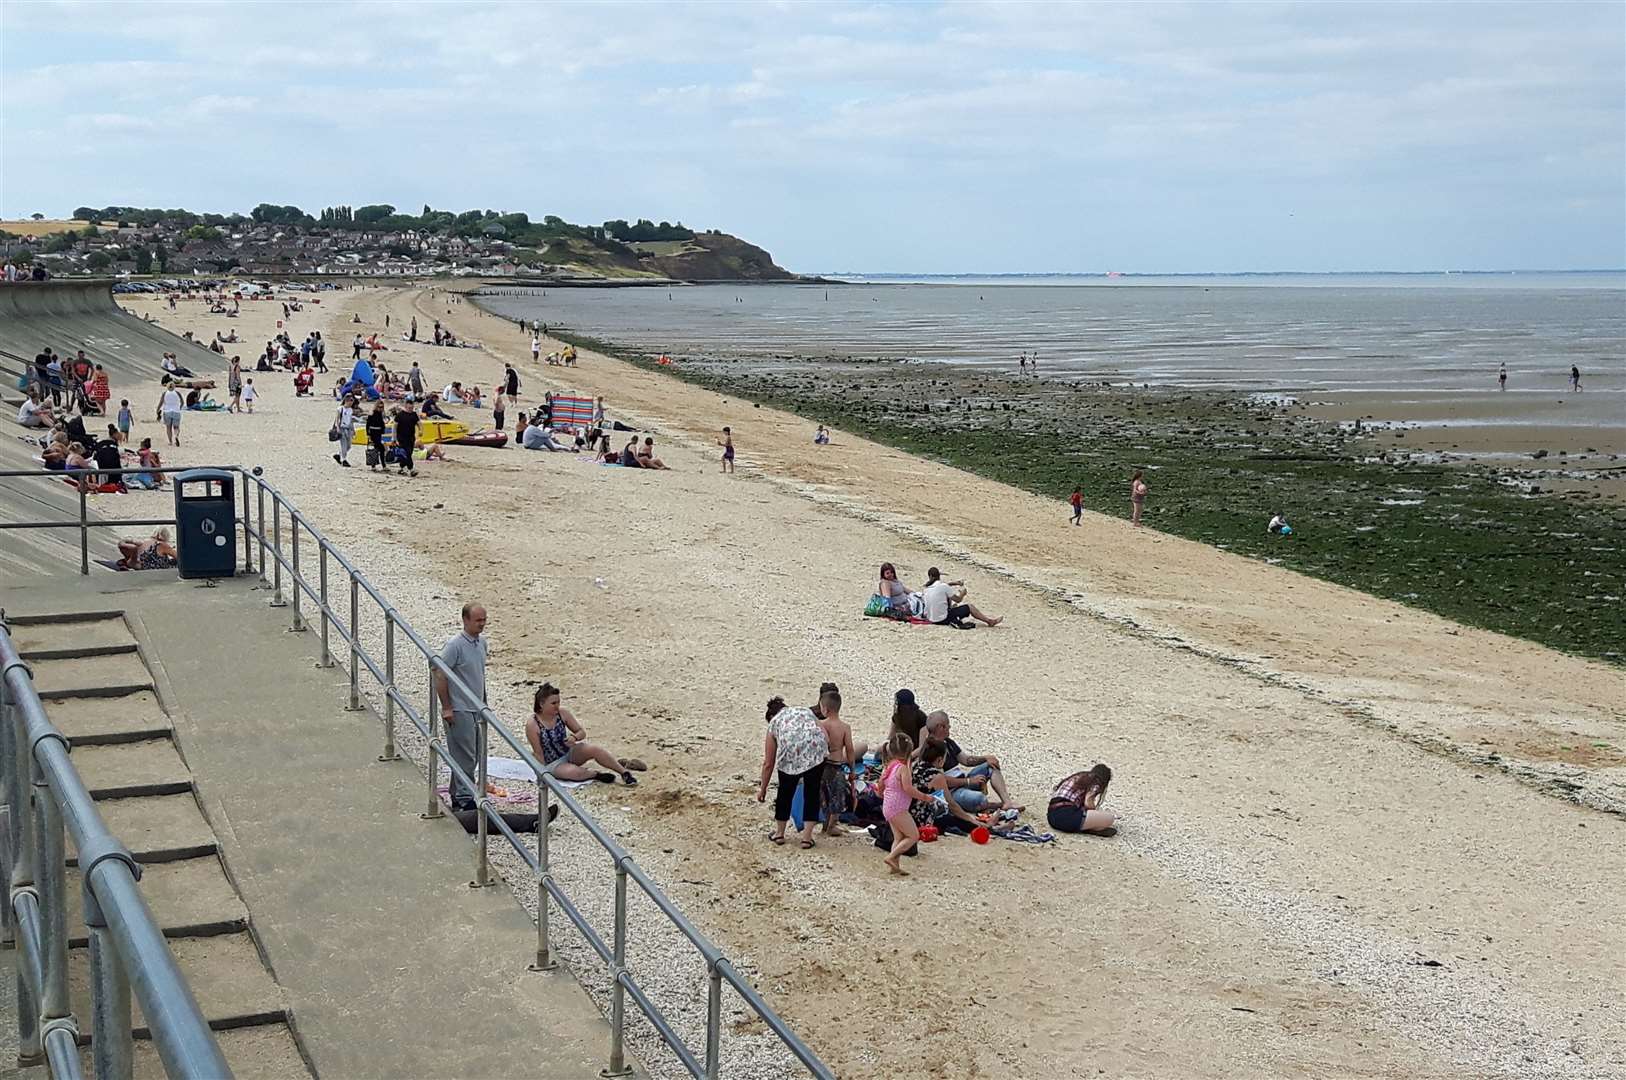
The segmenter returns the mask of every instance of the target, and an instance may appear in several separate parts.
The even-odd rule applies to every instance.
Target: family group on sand
[[[841,823],[868,824],[874,844],[887,852],[884,861],[891,873],[904,876],[900,858],[918,854],[918,845],[954,831],[984,843],[992,836],[1043,844],[1054,838],[1015,823],[1025,808],[1012,804],[998,757],[968,753],[951,736],[951,717],[941,710],[926,715],[909,688],[896,691],[891,728],[878,753],[853,740],[852,727],[841,718],[842,697],[836,684],[824,683],[812,707],[790,706],[778,695],[768,702],[762,764],[756,798],[765,803],[770,781],[777,779],[770,843],[784,845],[793,815],[800,813],[800,848],[815,848],[815,827],[822,818],[824,836],[845,836]],[[1049,799],[1046,821],[1057,832],[1115,834],[1118,815],[1102,806],[1112,775],[1109,766],[1098,764],[1060,780]]]

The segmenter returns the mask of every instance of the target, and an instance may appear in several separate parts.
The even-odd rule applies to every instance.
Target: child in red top
[[[1072,508],[1072,523],[1076,526],[1081,525],[1082,503],[1082,494],[1080,486],[1076,486],[1068,499]]]

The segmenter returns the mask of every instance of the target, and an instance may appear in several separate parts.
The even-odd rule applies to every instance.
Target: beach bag
[[[887,617],[891,614],[889,600],[885,597],[876,594],[870,598],[863,612],[865,617]]]
[[[369,468],[378,466],[381,462],[379,452],[376,447],[369,445],[366,451],[366,462]]]
[[[16,385],[16,389],[23,391],[27,390],[30,384],[30,378],[26,375],[21,375],[17,378]]]
[[[332,425],[329,430],[327,436],[329,442],[335,442],[340,441],[341,436],[337,425]]]

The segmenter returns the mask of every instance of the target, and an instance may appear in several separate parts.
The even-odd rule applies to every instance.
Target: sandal
[[[782,846],[785,842],[786,837],[770,834],[768,838],[769,841],[777,846]]]
[[[800,842],[800,847],[805,850],[814,848],[816,846],[814,841],[805,839]]]

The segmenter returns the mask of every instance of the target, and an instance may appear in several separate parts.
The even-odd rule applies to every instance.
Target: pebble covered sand
[[[352,310],[367,332],[440,317],[485,349],[398,346],[383,358],[392,369],[419,359],[437,386],[455,377],[490,387],[507,358],[522,367],[525,407],[551,386],[607,395],[612,413],[654,433],[667,475],[608,469],[572,455],[457,448],[414,480],[337,468],[324,439],[331,403],[294,400],[286,377],[265,375],[256,416],[188,415],[187,444],[165,462],[257,462],[434,643],[451,635],[464,598],[491,609],[491,702],[517,734],[538,681],[558,682],[593,740],[651,763],[638,789],[584,787],[582,801],[841,1076],[1481,1075],[1583,1077],[1626,1074],[1623,962],[1615,929],[1626,920],[1621,816],[1554,795],[1510,765],[1457,755],[1471,732],[1519,731],[1534,750],[1559,739],[1626,747],[1626,681],[1618,671],[1494,636],[1100,517],[1069,533],[1052,505],[943,467],[842,436],[815,458],[802,422],[584,352],[580,371],[535,368],[517,330],[467,304],[407,288],[331,293],[293,318],[294,337],[323,328],[335,372],[346,370]],[[967,751],[998,753],[1016,798],[1038,811],[1057,777],[1102,759],[1117,771],[1110,801],[1126,818],[1116,839],[1065,837],[1050,847],[939,841],[895,881],[864,838],[822,839],[813,852],[765,843],[769,812],[753,800],[766,698],[809,699],[824,678],[839,682],[858,738],[879,738],[899,685],[949,713]],[[969,633],[885,624],[859,617],[881,560],[916,582],[935,563],[1008,625]],[[705,972],[692,948],[644,911],[629,946],[630,968],[697,1053],[704,1050]],[[602,935],[611,928],[610,862],[582,828],[562,818],[551,834],[554,872]],[[724,1076],[792,1076],[794,1064],[725,992]],[[566,963],[604,1008],[605,970],[557,911],[553,936]],[[682,1074],[646,1024],[631,1023],[630,1048],[654,1076]],[[136,299],[171,327],[212,334],[225,320]],[[493,842],[494,864],[534,913],[530,871]],[[1586,790],[1614,791],[1620,768],[1600,748],[1597,768],[1571,762]],[[714,438],[728,422],[741,449],[738,476],[718,475]],[[162,496],[99,497],[100,513],[141,516]],[[260,342],[280,310],[247,304],[238,332]],[[1279,634],[1267,612],[1293,603],[1301,641]],[[515,978],[532,958],[534,940],[515,943]],[[402,734],[402,750],[422,763],[422,740]]]

